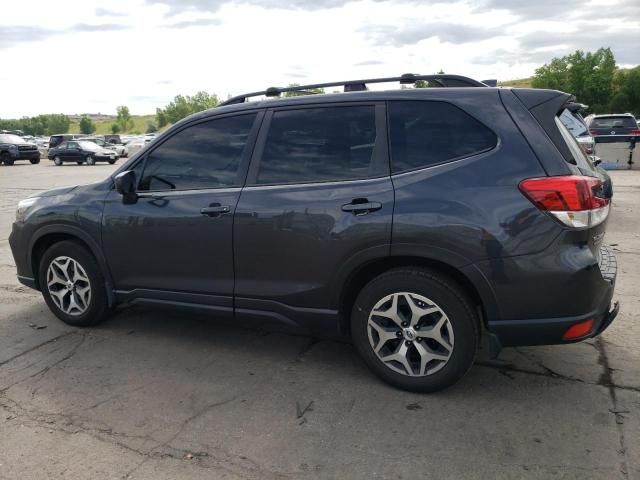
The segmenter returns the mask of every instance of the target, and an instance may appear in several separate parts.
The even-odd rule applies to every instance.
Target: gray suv
[[[21,283],[41,291],[50,309],[67,324],[87,327],[105,319],[118,303],[135,303],[200,309],[219,319],[276,321],[315,335],[349,338],[372,371],[394,386],[415,391],[436,391],[457,382],[471,366],[482,340],[497,354],[502,346],[572,343],[601,334],[615,318],[619,307],[612,300],[616,276],[616,259],[603,242],[611,204],[611,190],[557,116],[575,102],[570,94],[548,90],[491,88],[468,78],[449,75],[407,76],[270,89],[233,98],[216,108],[192,115],[172,126],[103,181],[36,194],[20,202],[10,241]],[[368,92],[368,84],[396,81],[404,85],[428,81],[432,87]],[[346,93],[315,94],[315,89],[342,86]],[[287,91],[301,94],[273,101]]]

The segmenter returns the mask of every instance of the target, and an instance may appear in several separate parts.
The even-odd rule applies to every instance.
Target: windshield
[[[9,134],[0,134],[0,143],[18,144],[22,144],[26,143],[24,139],[21,137],[17,135]]]
[[[599,117],[594,118],[591,124],[591,128],[614,128],[618,127],[627,128],[636,128],[636,123],[632,117],[628,116],[613,116],[609,117]]]
[[[582,169],[586,169],[591,171],[595,170],[594,165],[580,147],[576,139],[564,124],[559,115],[555,120],[558,128],[574,159],[575,164]]]
[[[78,142],[80,146],[83,150],[97,151],[101,150],[101,147],[100,147],[94,143],[89,141],[80,141],[82,142]]]

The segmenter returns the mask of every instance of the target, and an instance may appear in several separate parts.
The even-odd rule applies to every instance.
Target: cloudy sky
[[[45,113],[114,113],[116,105],[127,104],[134,114],[152,113],[178,94],[192,94],[201,89],[222,96],[291,83],[318,82],[356,78],[443,71],[481,79],[496,78],[503,80],[530,76],[534,69],[552,58],[578,49],[591,50],[610,45],[620,66],[640,64],[640,0],[484,0],[441,2],[426,0],[372,0],[352,1],[328,0],[90,0],[18,0],[5,5],[0,16],[0,119]]]

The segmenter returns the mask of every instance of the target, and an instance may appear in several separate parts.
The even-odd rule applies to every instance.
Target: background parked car
[[[16,160],[29,160],[32,164],[36,164],[40,162],[40,153],[36,144],[27,142],[20,136],[12,134],[0,134],[0,161],[6,166],[13,165]]]
[[[640,136],[640,129],[636,120],[632,114],[629,113],[625,114],[596,115],[590,120],[589,127],[591,135],[595,137],[597,143],[608,143],[627,142],[631,140],[631,137]]]
[[[82,137],[82,135],[74,134],[57,134],[51,136],[49,140],[49,148],[53,148],[56,147],[64,142]]]
[[[105,142],[105,139],[98,137],[87,137],[83,138],[79,138],[78,141],[89,141],[94,143],[101,147],[106,149],[113,150],[117,153],[119,157],[128,157],[128,149],[125,145]]]
[[[118,157],[115,151],[103,148],[90,141],[74,141],[66,141],[57,147],[49,149],[48,158],[53,161],[57,166],[61,165],[65,162],[69,162],[74,161],[78,164],[82,164],[86,162],[89,165],[93,165],[98,161],[106,161],[111,164],[115,163]]]

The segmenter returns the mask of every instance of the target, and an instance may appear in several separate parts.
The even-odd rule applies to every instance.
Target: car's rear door
[[[249,158],[262,113],[249,113],[220,116],[190,124],[154,145],[133,168],[140,180],[138,187],[139,198],[135,204],[123,204],[121,196],[113,190],[107,195],[103,217],[103,238],[104,248],[116,289],[122,297],[141,297],[148,300],[203,304],[219,308],[221,312],[232,313],[234,274],[232,244],[233,215],[247,171]]]
[[[384,105],[372,103],[276,108],[267,113],[254,153],[248,177],[236,210],[234,230],[234,255],[236,271],[235,299],[237,312],[262,314],[298,324],[308,319],[332,321],[336,308],[335,291],[344,273],[355,265],[389,254],[394,197],[392,184],[389,176]]]

